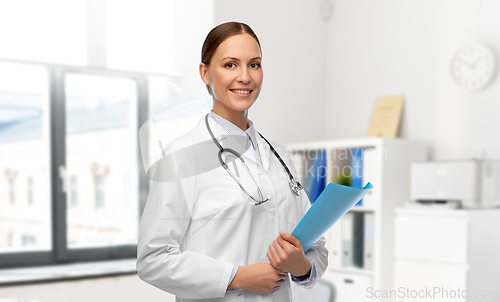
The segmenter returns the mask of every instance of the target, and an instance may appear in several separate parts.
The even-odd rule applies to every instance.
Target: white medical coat
[[[203,116],[193,130],[173,141],[164,152],[174,160],[168,171],[162,171],[162,165],[158,166],[140,223],[137,266],[139,278],[163,290],[176,295],[176,301],[255,301],[291,301],[290,274],[278,291],[267,294],[259,294],[241,289],[226,293],[234,263],[243,266],[261,262],[269,263],[267,256],[268,247],[281,231],[291,233],[311,205],[304,191],[298,197],[290,191],[288,176],[268,145],[260,136],[256,135],[263,165],[257,163],[253,154],[254,150],[250,148],[242,155],[265,197],[271,197],[269,201],[257,206],[221,166],[217,157],[218,149],[209,134]],[[328,251],[325,247],[325,238],[321,237],[305,254],[316,264],[317,277],[300,286],[311,288],[326,271]],[[222,137],[228,133],[209,116],[210,126],[216,138],[223,147],[230,145],[232,137]],[[271,141],[273,146],[297,179],[296,171],[285,148]],[[210,146],[212,152],[192,152],[187,156],[175,156],[190,146]],[[210,170],[183,175],[183,171],[192,171],[194,167],[206,166],[210,160]],[[241,173],[242,181],[246,188],[252,188],[252,182]]]

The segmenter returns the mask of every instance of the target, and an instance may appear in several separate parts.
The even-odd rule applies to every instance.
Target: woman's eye
[[[258,63],[252,63],[249,65],[253,68],[259,68],[262,66]]]
[[[235,66],[235,64],[233,63],[227,63],[225,66],[225,67],[230,68],[234,68]]]

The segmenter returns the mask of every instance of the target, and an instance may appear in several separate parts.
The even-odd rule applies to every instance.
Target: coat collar
[[[245,161],[251,161],[253,164],[249,167],[252,171],[252,173],[257,173],[253,170],[254,163],[257,167],[263,168],[267,172],[269,171],[270,155],[270,148],[266,141],[261,138],[254,124],[254,129],[256,133],[257,142],[261,157],[262,165],[258,163],[255,157],[254,151],[251,147],[246,150],[242,155]],[[225,148],[230,148],[236,144],[240,144],[235,140],[231,140],[231,136],[228,136],[227,131],[224,129],[209,115],[208,120],[209,125],[217,141]],[[200,120],[197,126],[198,130],[203,134],[203,138],[206,138],[210,143],[214,143],[206,127],[205,120],[205,115],[203,115]],[[238,150],[242,150],[239,147]]]

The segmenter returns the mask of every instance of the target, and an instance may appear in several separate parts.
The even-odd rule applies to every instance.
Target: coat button
[[[273,208],[269,210],[269,213],[271,217],[274,217],[276,214],[276,210],[277,209]]]

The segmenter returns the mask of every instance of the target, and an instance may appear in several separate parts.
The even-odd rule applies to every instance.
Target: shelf
[[[373,212],[376,210],[373,208],[358,207],[354,207],[349,210],[351,212]]]
[[[95,277],[110,276],[136,273],[136,258],[131,259],[127,259],[104,261],[66,264],[49,266],[34,267],[26,268],[4,269],[0,270],[0,286],[40,282],[44,282]]]
[[[363,275],[372,276],[374,275],[374,272],[371,270],[367,270],[360,268],[352,267],[348,267],[350,268],[340,268],[328,269],[328,272],[344,273],[353,274],[359,274]]]
[[[384,139],[376,138],[360,138],[362,139],[338,140],[312,141],[310,142],[298,143],[284,144],[285,147],[290,150],[311,150],[339,148],[360,148],[375,147],[381,144]]]
[[[394,284],[394,227],[395,209],[402,206],[410,194],[410,166],[412,162],[425,161],[427,156],[425,143],[411,140],[379,138],[359,138],[355,139],[316,141],[297,144],[285,144],[284,146],[288,149],[300,180],[305,183],[304,179],[310,169],[312,158],[301,155],[313,151],[326,151],[326,182],[337,182],[339,173],[353,173],[353,156],[356,160],[355,164],[360,163],[359,153],[353,153],[354,149],[361,149],[362,183],[371,182],[375,188],[370,193],[364,197],[362,206],[354,207],[348,211],[357,215],[344,216],[325,234],[326,242],[329,252],[329,267],[326,274],[331,273],[330,278],[343,284],[339,289],[339,297],[349,297],[359,291],[358,286],[371,286],[375,288],[391,288]],[[376,298],[366,300],[373,302],[382,301]],[[347,279],[352,281],[347,285],[342,282]],[[356,263],[362,267],[346,266]],[[361,262],[360,253],[364,256]]]

